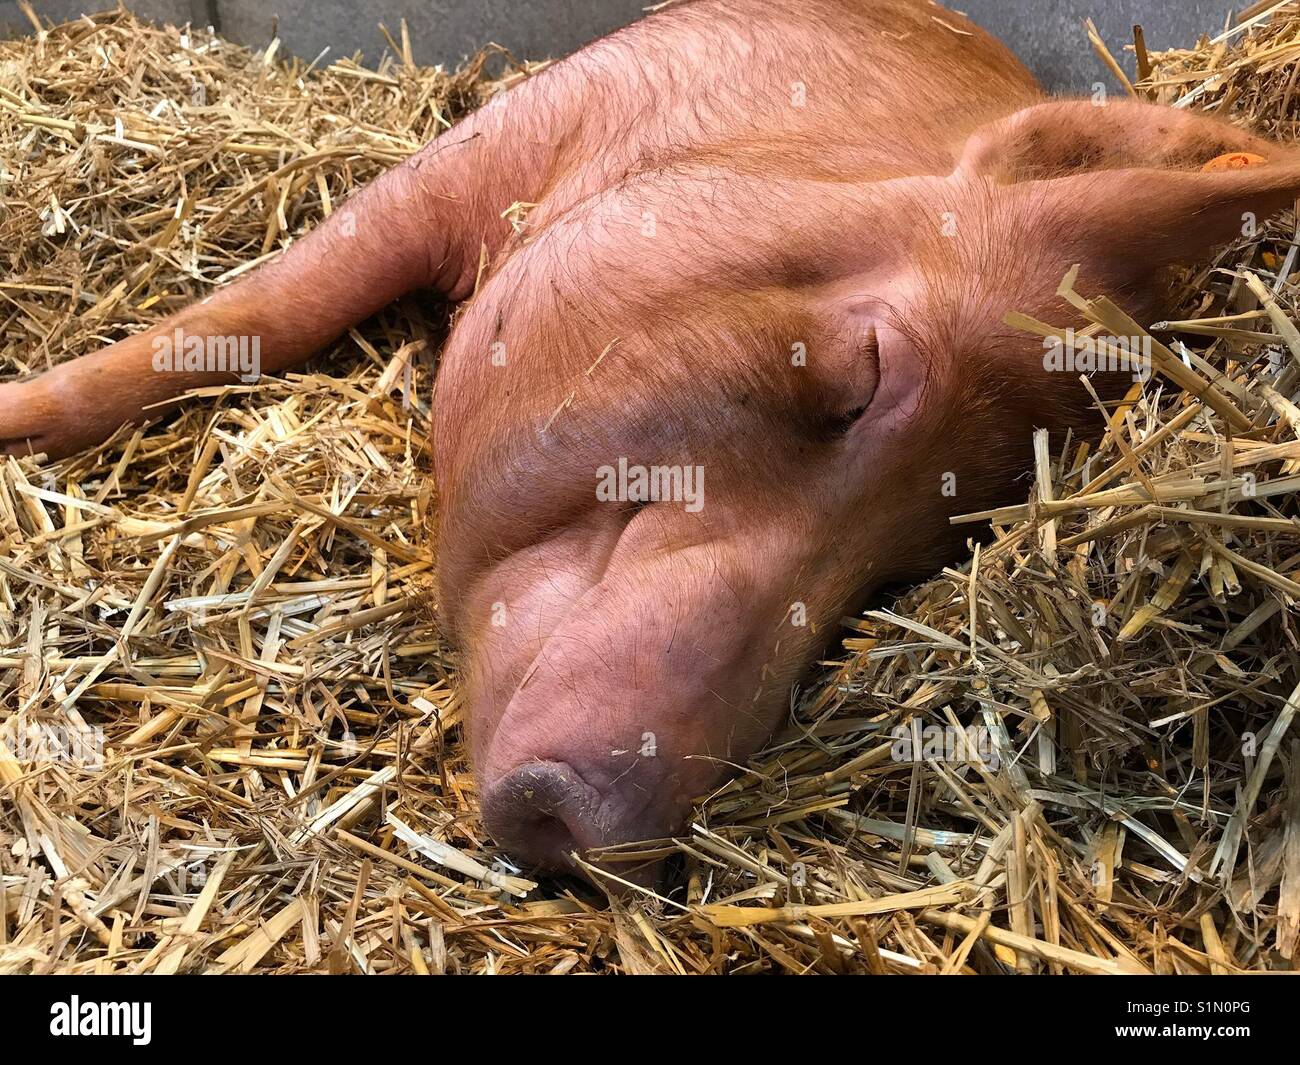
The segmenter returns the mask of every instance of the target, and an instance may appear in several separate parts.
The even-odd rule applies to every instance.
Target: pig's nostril
[[[486,827],[500,845],[514,858],[530,865],[556,871],[570,868],[569,854],[602,844],[604,835],[601,825],[601,797],[567,764],[556,762],[537,762],[516,768],[487,787],[483,803],[483,816]]]

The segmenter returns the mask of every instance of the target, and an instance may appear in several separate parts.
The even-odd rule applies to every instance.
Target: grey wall
[[[276,23],[287,50],[310,60],[328,45],[333,56],[360,50],[376,59],[386,46],[377,24],[383,22],[396,37],[401,18],[406,17],[418,60],[453,64],[488,40],[500,43],[523,59],[561,55],[637,17],[648,0],[127,0],[128,6],[152,17],[175,22],[217,22],[225,35],[250,46],[262,46],[272,37]],[[1132,24],[1141,22],[1151,49],[1189,44],[1200,33],[1221,27],[1230,6],[1223,0],[947,0],[1007,42],[1051,90],[1086,91],[1097,80],[1110,80],[1089,48],[1080,23],[1090,15],[1126,68],[1132,71],[1132,59],[1119,51],[1131,38]],[[60,20],[113,5],[113,0],[33,0],[40,14]],[[12,0],[0,0],[0,31],[27,32],[29,24]]]
[[[949,6],[961,10],[1012,48],[1049,90],[1084,92],[1097,80],[1112,81],[1090,46],[1081,23],[1090,16],[1118,60],[1131,77],[1135,66],[1131,53],[1121,53],[1123,46],[1132,42],[1132,25],[1141,23],[1149,50],[1188,46],[1202,33],[1221,30],[1233,5],[1226,0],[1002,0],[947,0]],[[1242,0],[1234,9],[1244,9],[1250,0]]]

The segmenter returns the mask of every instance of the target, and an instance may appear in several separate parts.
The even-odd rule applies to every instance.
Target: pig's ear
[[[1084,100],[1060,100],[1030,107],[975,131],[967,143],[958,169],[994,179],[999,185],[1053,179],[1101,171],[1136,169],[1196,172],[1211,161],[1231,153],[1248,153],[1268,159],[1283,152],[1279,146],[1214,118],[1147,103],[1125,100],[1097,104]]]
[[[1136,101],[1116,101],[1099,106],[1087,101],[1058,101],[1030,107],[976,132],[968,142],[957,172],[989,179],[1000,185],[1021,185],[1059,221],[1061,239],[1102,245],[1118,256],[1137,254],[1148,266],[1178,261],[1240,236],[1249,216],[1260,221],[1300,196],[1300,153],[1242,131],[1220,120]]]

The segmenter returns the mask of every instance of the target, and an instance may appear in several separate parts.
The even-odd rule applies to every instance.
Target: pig
[[[1292,202],[1300,188],[1297,154],[1213,118],[1128,99],[1049,99],[1010,52],[961,16],[920,0],[696,0],[669,5],[516,85],[378,179],[273,261],[150,329],[25,381],[0,385],[0,446],[10,454],[71,455],[192,388],[236,379],[228,370],[156,364],[160,337],[256,337],[264,372],[289,368],[405,292],[427,288],[461,304],[440,360],[432,416],[441,620],[461,651],[471,750],[487,830],[523,867],[562,872],[583,851],[680,832],[696,801],[746,765],[788,713],[795,687],[834,638],[839,622],[883,588],[927,576],[964,548],[949,517],[1022,499],[1034,429],[1092,431],[1101,419],[1076,374],[1048,368],[1042,340],[1003,323],[1008,310],[1079,324],[1056,288],[1076,263],[1081,291],[1109,294],[1140,322],[1168,313],[1171,267],[1193,260]],[[1206,166],[1231,152],[1256,166]]]

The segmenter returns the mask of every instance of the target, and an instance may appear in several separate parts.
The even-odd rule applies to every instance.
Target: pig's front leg
[[[507,224],[486,214],[473,186],[482,148],[470,134],[454,131],[372,183],[278,259],[145,332],[59,366],[33,379],[0,385],[0,454],[44,453],[57,459],[104,440],[123,425],[144,420],[158,406],[196,387],[226,384],[291,367],[406,291],[430,286],[455,300],[469,293],[481,242],[496,242]]]
[[[673,27],[676,15],[665,13],[551,67],[499,97],[367,187],[282,257],[142,334],[63,365],[33,380],[0,385],[0,455],[43,451],[53,458],[71,454],[104,439],[123,424],[142,421],[148,409],[198,387],[234,382],[239,374],[177,370],[156,367],[156,342],[180,331],[182,336],[259,339],[260,372],[274,372],[293,365],[403,293],[419,287],[432,287],[455,301],[472,293],[482,250],[494,255],[511,231],[504,215],[513,203],[540,203],[561,187],[574,203],[632,164],[639,149],[636,138],[615,137],[669,81],[675,36],[664,34],[667,58],[647,68],[626,61],[626,42]],[[587,174],[589,180],[565,183],[575,173]]]

